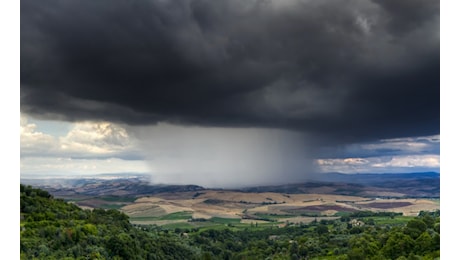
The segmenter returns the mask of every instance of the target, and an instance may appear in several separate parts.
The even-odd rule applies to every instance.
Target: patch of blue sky
[[[71,130],[74,125],[73,123],[69,122],[60,121],[46,120],[35,119],[31,117],[28,117],[28,123],[34,124],[37,126],[36,127],[35,131],[50,135],[55,137],[64,136]]]

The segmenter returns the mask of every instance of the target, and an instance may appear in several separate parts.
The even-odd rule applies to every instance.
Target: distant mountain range
[[[440,198],[440,174],[436,172],[419,172],[417,173],[385,174],[355,174],[325,173],[311,176],[310,180],[302,183],[249,187],[230,190],[249,192],[275,192],[296,194],[301,193],[312,193],[346,195],[354,195],[368,197],[412,197],[419,198],[423,197]],[[131,174],[107,174],[89,177],[28,179],[21,179],[21,183],[43,188],[58,197],[81,196],[124,196],[135,197],[146,196],[161,193],[167,193],[197,191],[205,190],[205,188],[197,185],[155,185],[150,183],[147,175],[137,175]]]
[[[414,173],[395,173],[373,174],[354,174],[332,173],[325,173],[314,175],[309,179],[313,181],[334,182],[357,183],[364,184],[386,182],[394,180],[401,180],[424,179],[440,179],[440,174],[436,172],[416,172]]]
[[[379,197],[383,196],[394,197],[423,197],[438,198],[440,194],[440,174],[436,172],[418,172],[416,173],[355,174],[329,173],[318,174],[310,177],[310,180],[304,183],[253,187],[245,188],[242,190],[250,192],[273,192],[296,193],[326,193],[344,195],[356,195],[368,197]]]

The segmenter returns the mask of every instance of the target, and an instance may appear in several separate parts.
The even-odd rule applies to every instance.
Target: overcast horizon
[[[351,0],[345,5],[339,0],[311,1],[298,0],[276,1],[206,1],[202,0],[156,1],[42,1],[22,0],[21,5],[21,160],[21,175],[53,175],[115,173],[129,172],[150,174],[153,183],[195,184],[210,187],[291,183],[307,179],[308,175],[327,172],[356,173],[402,173],[428,171],[440,172],[440,68],[439,1],[387,1]]]

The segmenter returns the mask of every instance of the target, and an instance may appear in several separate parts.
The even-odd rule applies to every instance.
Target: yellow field
[[[426,199],[372,199],[363,197],[322,194],[289,194],[268,192],[262,193],[251,193],[214,190],[206,190],[198,193],[194,192],[168,193],[158,194],[154,197],[144,197],[138,199],[133,203],[120,209],[132,218],[147,218],[143,221],[138,219],[135,223],[154,224],[159,225],[187,221],[187,219],[161,220],[149,220],[148,217],[154,218],[165,216],[172,213],[185,212],[190,212],[192,218],[208,219],[213,217],[228,218],[240,218],[242,222],[255,223],[255,219],[242,219],[250,216],[254,217],[259,214],[278,215],[287,215],[293,217],[277,219],[280,223],[288,221],[292,223],[311,222],[312,218],[307,216],[314,214],[318,216],[333,216],[338,212],[350,212],[368,210],[378,212],[382,211],[399,212],[406,216],[413,216],[418,214],[420,210],[431,211],[439,209],[439,202]]]

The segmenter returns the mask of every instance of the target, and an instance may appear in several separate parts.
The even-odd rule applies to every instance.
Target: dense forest
[[[221,228],[167,229],[157,226],[137,226],[130,224],[128,216],[114,209],[105,209],[84,210],[73,204],[55,198],[46,191],[28,186],[20,185],[21,226],[20,231],[20,251],[21,259],[400,259],[438,259],[440,254],[440,212],[420,212],[419,216],[402,223],[395,221],[395,214],[363,212],[351,213],[336,220],[324,220],[302,225],[289,225],[283,228],[259,227],[255,224],[243,229],[223,224]],[[378,223],[374,219],[383,217],[389,218],[387,223]]]

